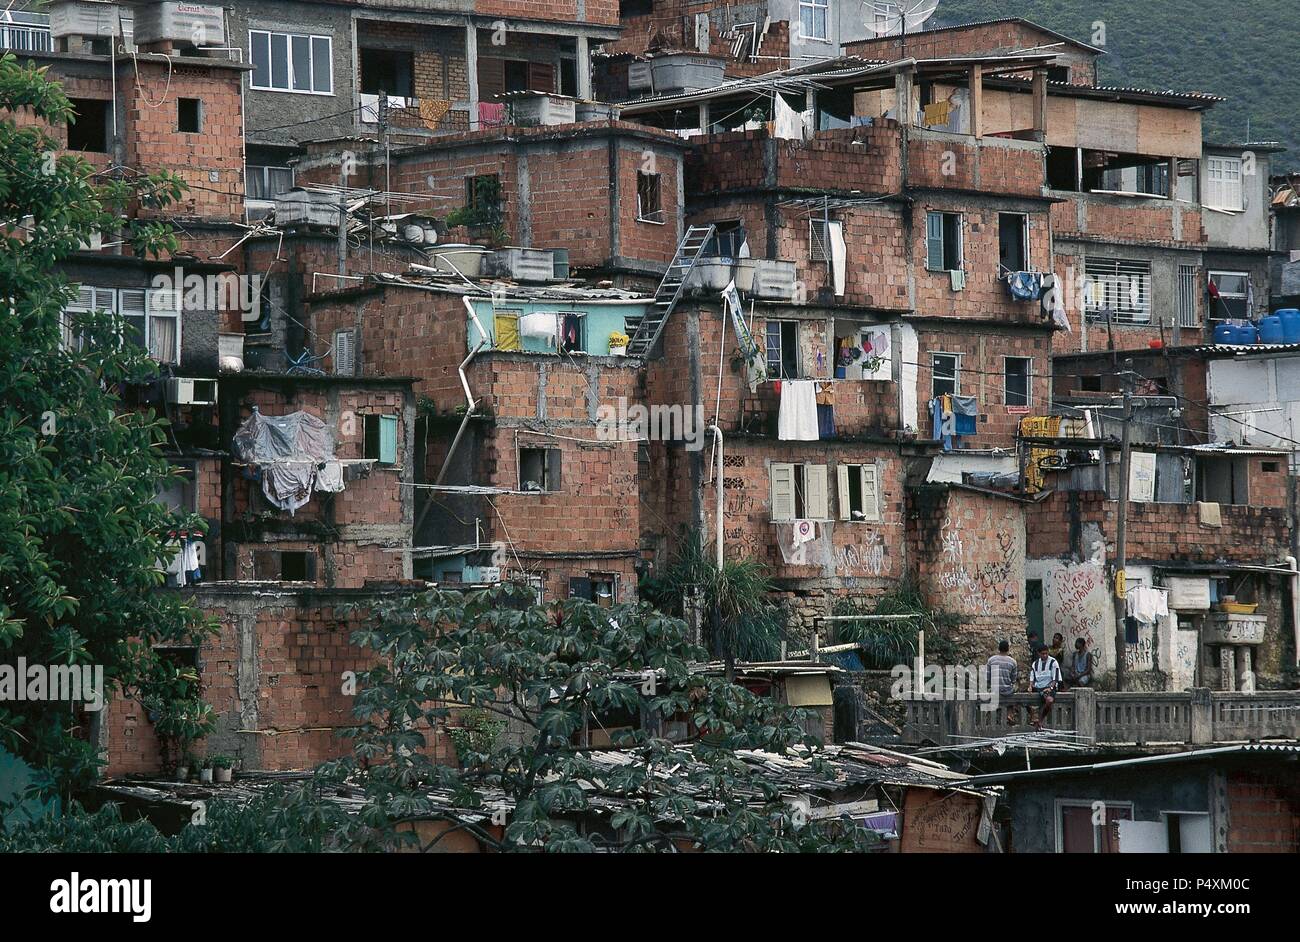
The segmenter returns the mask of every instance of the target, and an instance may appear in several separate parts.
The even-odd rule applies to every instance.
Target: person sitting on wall
[[[1058,661],[1058,664],[1064,664],[1065,658],[1067,653],[1063,636],[1059,631],[1053,635],[1051,644],[1049,647],[1049,654]]]
[[[1031,720],[1036,730],[1041,730],[1044,722],[1050,714],[1061,679],[1059,663],[1050,655],[1047,644],[1038,642],[1035,660],[1030,664],[1029,675],[1031,691],[1039,695],[1041,709],[1034,711],[1031,707],[1031,713],[1038,712]]]
[[[1087,650],[1087,643],[1085,638],[1080,637],[1075,640],[1074,651],[1064,659],[1064,679],[1067,685],[1062,687],[1089,687],[1093,684],[1094,664],[1094,657],[1092,652]]]

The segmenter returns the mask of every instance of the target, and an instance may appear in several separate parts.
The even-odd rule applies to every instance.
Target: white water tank
[[[134,40],[139,45],[169,41],[177,44],[204,47],[221,47],[226,45],[224,14],[222,7],[180,2],[157,2],[140,5],[135,11]]]

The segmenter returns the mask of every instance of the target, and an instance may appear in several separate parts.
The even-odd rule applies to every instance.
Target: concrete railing
[[[1300,738],[1300,691],[1269,691],[1253,693],[1228,693],[1198,688],[1178,693],[1123,693],[1079,689],[1059,695],[1043,729],[1073,734],[1084,743],[1168,743],[1205,744],[1276,738]],[[913,699],[906,701],[905,742],[913,743],[932,742],[941,745],[955,745],[975,739],[997,737],[1031,730],[1029,709],[1038,707],[1038,695],[1018,693],[1002,699],[995,710],[976,700],[952,701]]]

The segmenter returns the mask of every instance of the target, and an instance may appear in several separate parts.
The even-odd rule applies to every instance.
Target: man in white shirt
[[[1031,663],[1029,669],[1030,689],[1040,696],[1041,709],[1033,724],[1037,730],[1041,730],[1043,723],[1050,713],[1058,687],[1061,681],[1061,673],[1058,661],[1049,654],[1047,645],[1040,642],[1035,648],[1035,658]]]

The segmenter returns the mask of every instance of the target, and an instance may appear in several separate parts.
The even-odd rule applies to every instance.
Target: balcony
[[[1044,729],[1076,736],[1080,742],[1099,747],[1107,745],[1207,744],[1281,738],[1300,739],[1300,691],[1269,691],[1253,693],[1232,693],[1196,688],[1178,693],[1128,693],[1082,689],[1064,693],[1057,698]],[[1002,698],[997,710],[984,710],[977,700],[953,701],[914,699],[907,701],[903,740],[911,744],[958,745],[982,738],[990,739],[1033,731],[1027,720],[1029,707],[1038,707],[1038,695],[1024,693]],[[1018,722],[1010,726],[1006,721],[1008,708],[1015,708]]]

